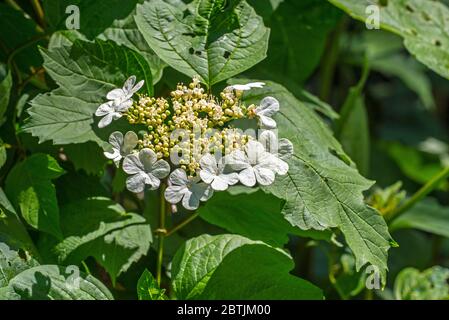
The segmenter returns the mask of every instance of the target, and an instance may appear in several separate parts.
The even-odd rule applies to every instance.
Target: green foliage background
[[[449,100],[449,38],[446,24],[449,14],[446,1],[412,0],[365,1],[359,0],[98,0],[2,0],[0,10],[0,299],[371,299],[449,299],[449,204],[447,199],[449,168],[448,104]],[[296,153],[289,161],[290,172],[268,187],[253,189],[235,187],[215,195],[195,212],[167,213],[167,224],[160,231],[158,191],[135,195],[125,190],[125,174],[102,155],[110,132],[127,130],[128,124],[122,119],[100,131],[94,113],[109,91],[122,84],[131,75],[145,81],[144,93],[156,96],[166,95],[177,84],[197,74],[210,92],[218,92],[228,84],[264,81],[267,86],[244,93],[246,103],[257,103],[266,95],[280,100],[281,110],[276,116],[280,137],[291,139]],[[80,29],[68,31],[66,21],[72,17],[68,6],[79,8]],[[379,30],[365,24],[378,14]]]

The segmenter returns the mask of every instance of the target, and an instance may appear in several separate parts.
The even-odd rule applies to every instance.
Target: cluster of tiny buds
[[[248,137],[244,135],[230,134],[229,123],[234,120],[251,117],[249,113],[253,114],[254,105],[247,108],[241,101],[242,91],[225,88],[220,94],[220,100],[205,91],[201,85],[199,79],[195,77],[189,85],[178,84],[175,90],[171,92],[169,100],[141,95],[126,112],[126,116],[130,124],[141,124],[147,127],[148,131],[138,143],[139,149],[148,148],[154,151],[159,158],[169,158],[172,152],[178,153],[182,152],[187,158],[182,160],[181,167],[192,175],[199,167],[199,157],[193,152],[186,153],[187,150],[199,149],[197,154],[204,154],[205,149],[211,152],[229,150],[243,145],[248,141]],[[222,131],[209,134],[210,129],[218,129]]]

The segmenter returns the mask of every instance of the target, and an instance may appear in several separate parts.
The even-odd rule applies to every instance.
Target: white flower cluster
[[[124,135],[120,132],[113,132],[108,139],[112,150],[105,152],[105,156],[114,161],[118,168],[123,158],[123,170],[129,175],[126,181],[127,190],[137,193],[144,191],[147,185],[152,190],[158,189],[161,184],[161,180],[167,178],[167,186],[164,192],[165,198],[171,204],[181,203],[188,210],[196,210],[202,202],[206,201],[212,196],[214,191],[225,191],[230,186],[240,183],[251,188],[257,185],[268,186],[274,182],[276,175],[283,175],[287,174],[289,167],[286,161],[293,153],[293,146],[289,140],[285,139],[278,140],[272,129],[276,128],[276,122],[272,117],[279,109],[279,103],[275,98],[265,97],[258,106],[251,105],[248,109],[242,105],[246,117],[258,119],[259,127],[264,130],[259,136],[259,140],[250,139],[243,145],[222,156],[218,153],[205,152],[200,158],[199,167],[193,175],[174,164],[170,165],[168,161],[159,157],[154,150],[143,146],[139,147],[140,141],[136,133],[129,131]],[[103,117],[98,124],[100,128],[104,127],[119,118],[133,106],[133,96],[143,85],[143,80],[135,85],[136,78],[132,76],[125,83],[122,89],[115,89],[108,93],[106,97],[109,101],[98,108],[95,114]],[[234,90],[239,97],[244,91],[263,87],[263,83],[258,82],[244,85],[236,85],[228,87],[224,90]]]

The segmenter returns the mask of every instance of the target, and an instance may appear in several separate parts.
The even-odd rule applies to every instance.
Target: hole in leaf
[[[441,47],[442,44],[440,40],[434,40],[434,43],[437,47]]]
[[[192,48],[189,48],[189,52],[192,56],[195,52],[196,51]]]
[[[388,0],[379,0],[379,5],[382,6],[388,6]]]
[[[229,51],[225,51],[223,55],[224,58],[227,59],[230,57],[231,53]]]
[[[421,14],[423,18],[426,22],[428,22],[432,20],[431,18],[426,12],[422,12],[422,14]]]
[[[415,12],[414,8],[407,4],[405,7],[407,11],[411,12],[409,13],[414,13]]]
[[[202,54],[202,52],[200,51],[195,51],[195,53],[197,56],[201,56]]]

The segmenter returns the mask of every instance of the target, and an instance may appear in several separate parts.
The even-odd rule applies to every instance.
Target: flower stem
[[[407,211],[420,201],[427,195],[431,192],[444,180],[449,176],[449,167],[446,167],[436,175],[421,188],[410,198],[402,205],[385,217],[389,224],[395,219],[399,217],[399,216]]]
[[[158,240],[157,265],[157,274],[156,278],[158,286],[160,286],[161,282],[162,268],[163,258],[164,244],[164,240],[166,233],[165,225],[166,205],[164,194],[165,185],[161,184],[160,201],[160,206],[159,227],[157,231],[158,233]]]
[[[199,216],[199,214],[197,213],[195,213],[174,227],[170,230],[168,230],[165,236],[167,236],[167,237],[173,234],[179,230]]]

